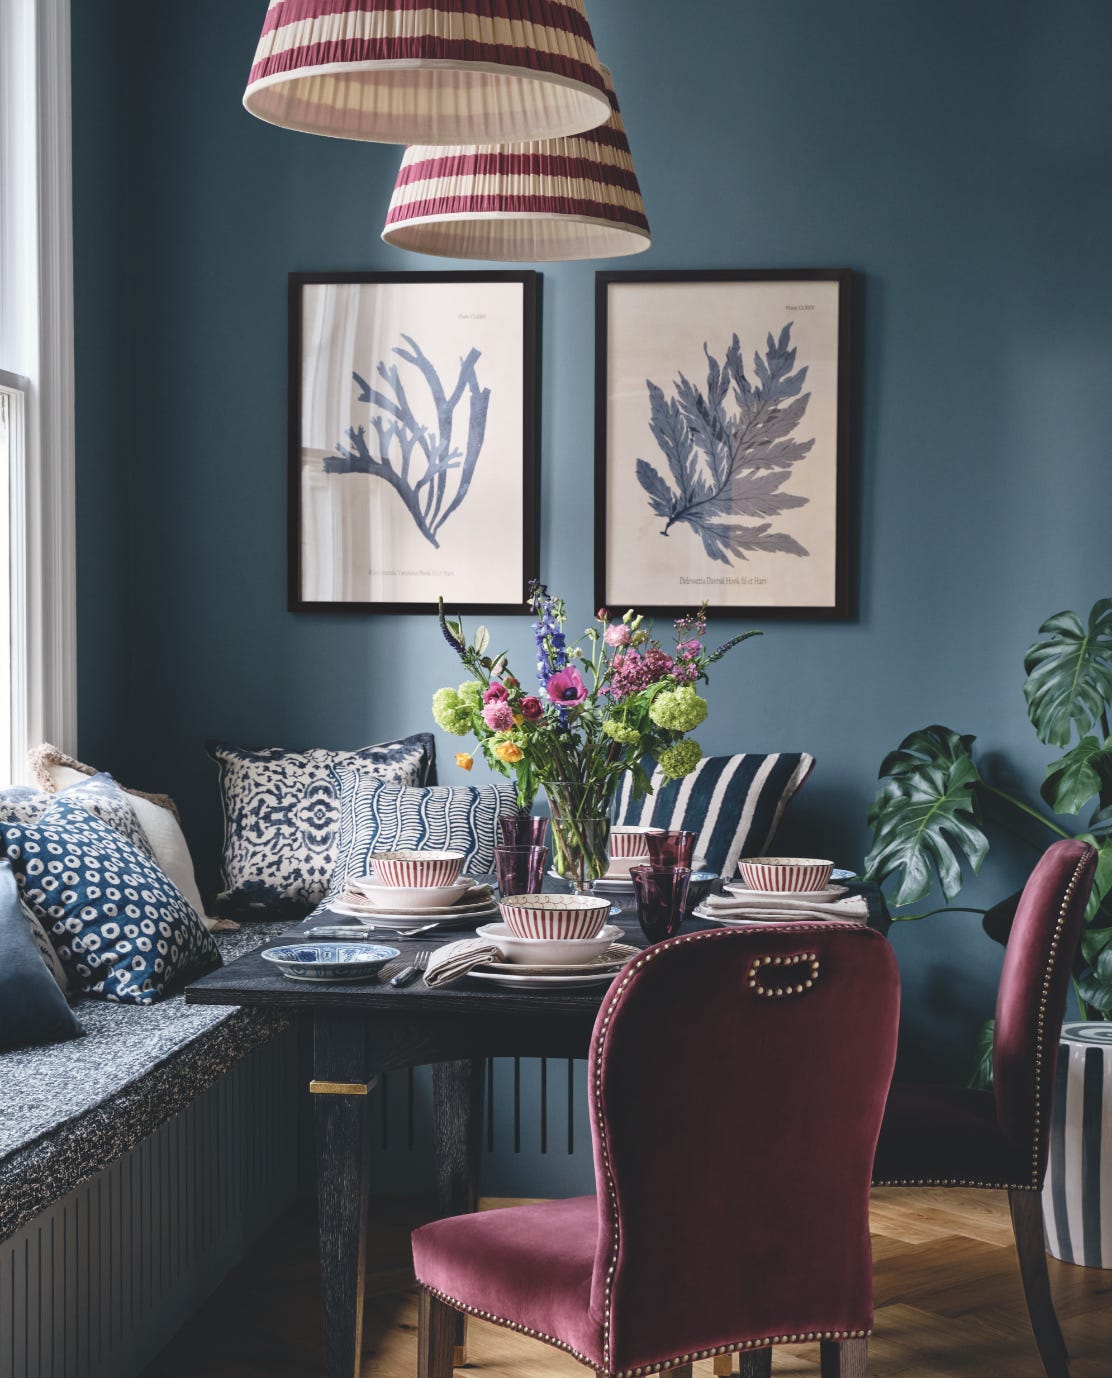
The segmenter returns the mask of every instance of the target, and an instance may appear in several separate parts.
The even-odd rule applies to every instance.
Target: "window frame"
[[[0,101],[0,277],[7,285],[7,296],[0,304],[0,382],[22,396],[22,440],[10,474],[11,627],[12,647],[11,738],[13,780],[25,779],[25,750],[36,741],[51,740],[65,751],[76,752],[77,705],[73,245],[70,28],[69,0],[9,0],[0,10],[0,84],[8,93]]]

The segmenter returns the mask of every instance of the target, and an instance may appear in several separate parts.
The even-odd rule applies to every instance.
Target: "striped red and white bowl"
[[[738,864],[741,877],[749,888],[768,892],[789,893],[810,893],[824,890],[828,886],[833,865],[832,861],[810,858],[753,857],[741,859]]]
[[[662,828],[627,826],[616,826],[611,828],[608,851],[611,858],[618,858],[648,855],[648,849],[645,842],[646,835],[664,832]]]
[[[512,932],[521,938],[566,940],[594,938],[603,927],[612,907],[609,900],[589,895],[538,894],[510,896],[501,900],[499,906],[503,919]]]
[[[459,877],[465,860],[464,853],[442,851],[399,851],[372,853],[373,872],[377,881],[386,886],[412,888],[452,885]]]

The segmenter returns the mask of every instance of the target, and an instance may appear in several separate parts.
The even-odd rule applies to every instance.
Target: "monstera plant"
[[[977,872],[989,850],[991,830],[1034,819],[1047,837],[1078,837],[1098,848],[1099,860],[1081,947],[1074,968],[1075,989],[1083,1016],[1112,1020],[1112,598],[1104,598],[1093,606],[1086,625],[1074,612],[1060,612],[1044,622],[1025,658],[1025,695],[1029,718],[1040,740],[1065,752],[1048,767],[1039,792],[1045,809],[1005,791],[983,774],[973,756],[975,738],[936,724],[912,733],[881,763],[879,789],[867,816],[874,835],[864,874],[873,881],[895,880],[894,905],[917,906],[937,883],[948,903],[958,897],[968,871]],[[1019,897],[1017,892],[986,911],[957,906],[894,915],[899,919],[920,919],[949,910],[982,913],[984,929],[996,942],[1006,942]],[[991,1029],[986,1027],[979,1051],[982,1067],[991,1049]],[[1022,831],[1030,838],[1029,821]]]

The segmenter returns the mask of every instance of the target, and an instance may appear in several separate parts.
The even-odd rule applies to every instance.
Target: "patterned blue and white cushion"
[[[130,803],[127,794],[107,772],[101,772],[53,794],[26,787],[16,786],[0,792],[0,818],[12,821],[35,822],[54,800],[63,798],[84,808],[120,833],[149,856],[154,856],[151,844]]]
[[[327,893],[338,854],[339,800],[332,772],[338,767],[356,766],[375,778],[397,785],[424,786],[435,779],[435,742],[431,734],[422,733],[394,742],[378,744],[351,751],[315,749],[299,753],[278,748],[248,750],[209,741],[207,752],[218,763],[225,818],[224,869],[225,892],[218,897],[217,911],[230,915],[248,910],[303,913],[319,903]]]
[[[385,784],[355,767],[342,767],[333,771],[340,801],[340,851],[328,898],[338,898],[347,887],[348,877],[368,874],[371,855],[377,851],[419,848],[460,851],[465,853],[464,873],[479,877],[492,871],[498,818],[501,813],[516,812],[516,790],[506,782],[480,786],[409,788]]]
[[[786,806],[814,767],[815,758],[807,753],[782,753],[765,755],[750,754],[704,758],[690,775],[679,780],[665,780],[657,767],[651,774],[653,792],[637,802],[632,797],[632,777],[625,776],[616,799],[613,817],[615,823],[697,832],[696,855],[705,859],[709,869],[721,875],[734,875],[739,857],[767,854]]]
[[[151,1004],[170,987],[217,966],[221,962],[217,946],[193,909],[148,854],[64,794],[56,796],[35,822],[0,820],[0,837],[23,898],[47,930],[73,986],[114,1002]]]

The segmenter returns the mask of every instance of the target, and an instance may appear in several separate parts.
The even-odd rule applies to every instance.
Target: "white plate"
[[[703,905],[699,905],[692,912],[692,917],[699,920],[727,927],[761,924],[821,923],[827,921],[811,913],[779,910],[759,911],[748,917],[740,915],[731,915],[710,911]],[[839,917],[836,913],[831,913],[830,920],[838,921]]]
[[[499,912],[495,904],[461,912],[456,908],[445,914],[438,914],[426,912],[417,914],[393,914],[386,911],[369,912],[365,909],[348,905],[341,901],[332,901],[328,907],[328,912],[362,921],[371,926],[381,923],[401,932],[434,923],[440,928],[472,927],[488,918],[498,918]]]
[[[627,944],[615,943],[606,951],[589,961],[572,964],[512,963],[489,962],[477,970],[488,972],[500,972],[527,975],[560,975],[593,974],[606,970],[617,971],[642,950]]]
[[[474,884],[468,879],[447,886],[425,887],[392,887],[373,883],[366,878],[361,878],[359,882],[352,882],[349,887],[365,898],[368,904],[378,909],[389,909],[393,912],[405,912],[422,913],[450,907],[462,901]]]
[[[527,974],[484,968],[475,968],[468,973],[470,978],[505,987],[523,989],[578,989],[610,984],[620,972],[621,968],[603,968],[596,974],[577,973],[573,974]]]
[[[789,900],[804,903],[822,903],[839,898],[848,893],[848,887],[841,885],[830,885],[819,891],[801,892],[772,891],[752,889],[740,881],[729,881],[722,886],[727,892],[739,898],[760,900],[764,899]]]

